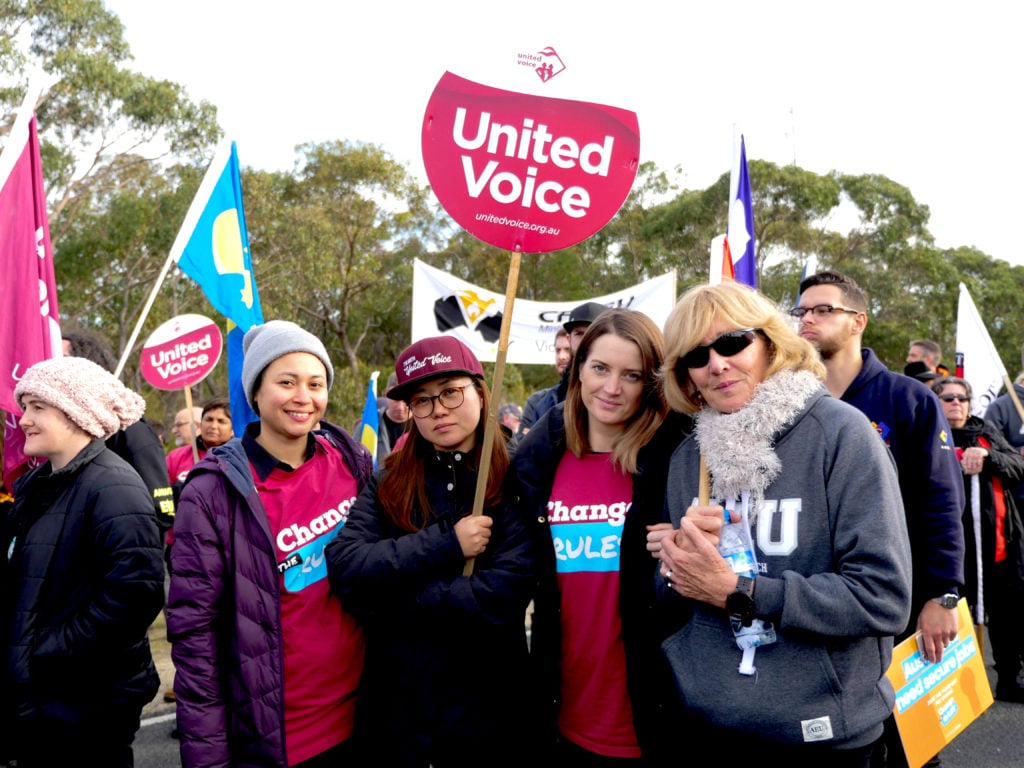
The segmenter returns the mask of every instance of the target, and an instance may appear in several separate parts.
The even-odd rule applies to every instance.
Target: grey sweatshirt
[[[774,446],[783,467],[765,491],[752,531],[759,568],[755,589],[756,617],[775,623],[777,642],[756,649],[754,676],[738,674],[740,654],[724,610],[699,602],[692,620],[663,644],[686,707],[715,725],[774,743],[796,744],[818,742],[834,747],[859,747],[877,740],[894,703],[893,689],[884,676],[892,658],[892,636],[903,629],[909,618],[911,583],[910,551],[895,464],[878,434],[860,411],[829,396],[823,388],[811,397],[791,425],[775,435]],[[692,437],[677,449],[671,461],[666,507],[674,526],[697,499],[700,449]]]

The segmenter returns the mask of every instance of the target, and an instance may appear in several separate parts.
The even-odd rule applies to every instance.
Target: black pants
[[[13,755],[19,768],[60,768],[84,764],[116,768],[134,768],[132,744],[140,723],[139,714],[133,709],[130,713],[123,710],[105,712],[104,716],[73,723],[47,718],[19,721],[12,736],[16,740]]]

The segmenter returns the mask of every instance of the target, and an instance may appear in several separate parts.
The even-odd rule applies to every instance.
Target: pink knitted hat
[[[139,420],[144,412],[146,404],[142,397],[122,384],[117,378],[100,366],[83,357],[58,357],[39,362],[29,367],[13,391],[17,401],[23,408],[22,397],[32,396],[60,410],[75,424],[94,437],[105,439]]]

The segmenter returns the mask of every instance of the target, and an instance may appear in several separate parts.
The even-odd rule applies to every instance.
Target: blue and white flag
[[[234,431],[240,436],[247,423],[257,418],[248,405],[241,382],[242,360],[242,338],[249,327],[264,322],[254,278],[244,213],[238,158],[234,141],[225,141],[219,146],[171,248],[170,256],[184,272],[200,286],[215,309],[228,319],[227,348],[229,390]]]
[[[368,449],[373,459],[374,468],[377,469],[377,451],[379,435],[379,416],[377,402],[377,392],[376,387],[379,371],[373,371],[369,381],[367,395],[362,414],[359,439],[362,444]]]
[[[730,178],[730,202],[725,245],[727,257],[731,260],[735,281],[757,288],[757,270],[755,250],[754,221],[752,206],[752,195],[746,159],[744,138],[741,134],[739,161],[734,165]]]

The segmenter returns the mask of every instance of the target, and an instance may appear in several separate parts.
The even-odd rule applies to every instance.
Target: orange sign
[[[972,621],[965,599],[961,599],[958,606],[959,632],[956,640],[945,650],[942,661],[935,663],[925,662],[918,645],[920,632],[894,647],[893,659],[887,675],[896,692],[895,717],[910,768],[919,768],[938,753],[994,702],[985,667],[982,650],[975,635]]]

